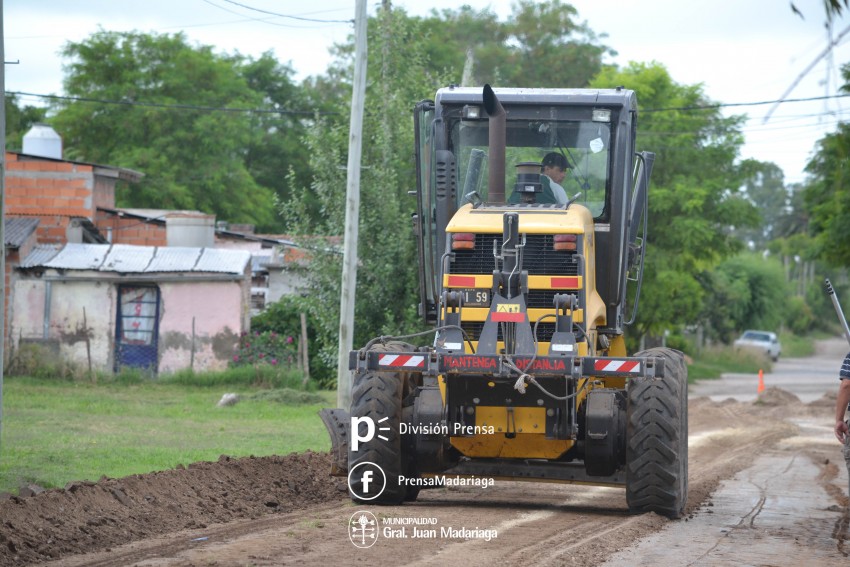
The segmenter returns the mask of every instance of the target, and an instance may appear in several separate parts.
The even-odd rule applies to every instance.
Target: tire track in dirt
[[[358,550],[345,537],[347,520],[359,508],[345,501],[258,519],[193,531],[152,543],[144,542],[92,556],[69,558],[63,565],[97,565],[103,567],[141,562],[147,565],[194,565],[212,562],[224,565],[243,563],[260,565],[317,564],[348,564],[355,560],[370,564],[443,565],[450,560],[474,566],[519,563],[539,565],[591,565],[603,562],[607,557],[667,525],[671,521],[654,514],[629,516],[623,489],[539,483],[502,482],[486,490],[462,488],[423,491],[419,502],[397,507],[368,507],[379,517],[434,517],[440,525],[490,528],[498,530],[498,538],[489,541],[456,539],[380,541],[372,549]],[[747,467],[755,456],[798,431],[795,426],[773,416],[774,410],[746,404],[695,400],[690,409],[691,442],[688,514],[708,500],[720,481]],[[201,534],[210,538],[204,542],[190,541]]]
[[[53,490],[34,497],[0,501],[0,565],[19,565],[58,559],[57,565],[79,566],[237,564],[272,565],[328,565],[361,562],[365,564],[444,565],[448,560],[489,567],[495,563],[547,565],[594,565],[672,522],[654,514],[629,516],[623,489],[542,483],[500,482],[487,489],[464,487],[423,491],[418,502],[396,507],[366,507],[380,518],[431,517],[441,525],[498,529],[498,537],[489,541],[470,539],[383,540],[366,551],[353,547],[347,537],[347,521],[357,509],[340,490],[340,480],[328,478],[329,456],[309,454],[259,459],[223,459],[218,463],[195,463],[188,468],[91,483],[75,483],[66,490]],[[709,499],[720,483],[749,466],[757,455],[770,451],[781,441],[799,434],[801,428],[785,420],[796,411],[820,416],[823,404],[807,413],[797,404],[762,405],[692,399],[689,408],[689,496],[684,523]],[[834,463],[824,464],[823,454],[814,451],[811,458],[822,467],[820,483],[837,501],[844,496],[834,482],[838,469]],[[841,553],[845,553],[848,519],[846,511],[832,529]]]

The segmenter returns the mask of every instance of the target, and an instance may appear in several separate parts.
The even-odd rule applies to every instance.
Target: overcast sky
[[[182,30],[192,42],[216,46],[220,52],[238,52],[255,56],[271,49],[282,62],[290,62],[300,78],[323,72],[332,58],[327,51],[334,42],[342,42],[353,29],[354,0],[313,0],[309,3],[275,0],[3,0],[6,62],[6,91],[42,94],[62,94],[62,62],[57,53],[66,41],[80,41],[96,30],[174,33]],[[693,1],[671,0],[577,0],[570,2],[595,33],[608,35],[601,41],[619,53],[608,62],[618,63],[658,61],[666,66],[675,81],[682,84],[703,83],[706,94],[716,102],[729,104],[777,101],[829,45],[821,0],[793,0],[806,19],[791,13],[789,0],[733,0]],[[763,120],[774,105],[729,107],[724,113],[749,115],[744,131],[747,142],[741,157],[775,162],[783,168],[787,182],[803,181],[806,163],[817,140],[850,114],[850,98],[787,103],[777,106],[766,125]],[[841,85],[839,67],[850,61],[850,31],[832,52],[813,67],[786,98],[834,97]],[[454,8],[462,2],[443,0],[420,1],[394,0],[411,15],[425,15],[432,9]],[[472,0],[467,3],[477,9],[489,8],[504,20],[511,13],[510,0]],[[833,39],[850,28],[849,16],[833,22]],[[242,6],[324,22],[272,16]],[[38,97],[21,97],[26,104],[40,103]],[[380,2],[370,1],[367,9],[373,15]]]

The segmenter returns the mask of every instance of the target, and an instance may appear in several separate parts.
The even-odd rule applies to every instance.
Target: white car
[[[734,348],[750,348],[764,351],[773,361],[777,361],[781,353],[781,345],[775,333],[771,332],[755,330],[746,330],[734,343]]]

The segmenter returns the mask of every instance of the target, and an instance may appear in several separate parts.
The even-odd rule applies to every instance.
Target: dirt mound
[[[756,405],[769,406],[801,405],[801,401],[797,396],[792,393],[777,387],[769,387],[759,394],[755,402]]]
[[[0,565],[24,564],[110,548],[133,541],[188,528],[203,528],[210,524],[289,511],[347,497],[345,481],[329,477],[330,455],[309,452],[280,457],[245,458],[233,459],[223,455],[218,462],[200,462],[170,470],[116,479],[102,478],[98,483],[84,482],[71,483],[64,489],[49,490],[29,498],[13,497],[0,503]]]
[[[809,403],[808,405],[814,407],[834,408],[836,406],[837,396],[837,392],[835,391],[825,392],[822,397]]]

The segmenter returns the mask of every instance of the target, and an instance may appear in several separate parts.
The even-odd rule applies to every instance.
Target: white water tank
[[[167,246],[194,247],[213,247],[215,242],[215,215],[209,215],[193,212],[175,212],[166,216],[166,232]]]
[[[62,139],[53,128],[46,124],[36,123],[32,127],[23,137],[23,144],[22,153],[29,155],[57,159],[62,159]]]

